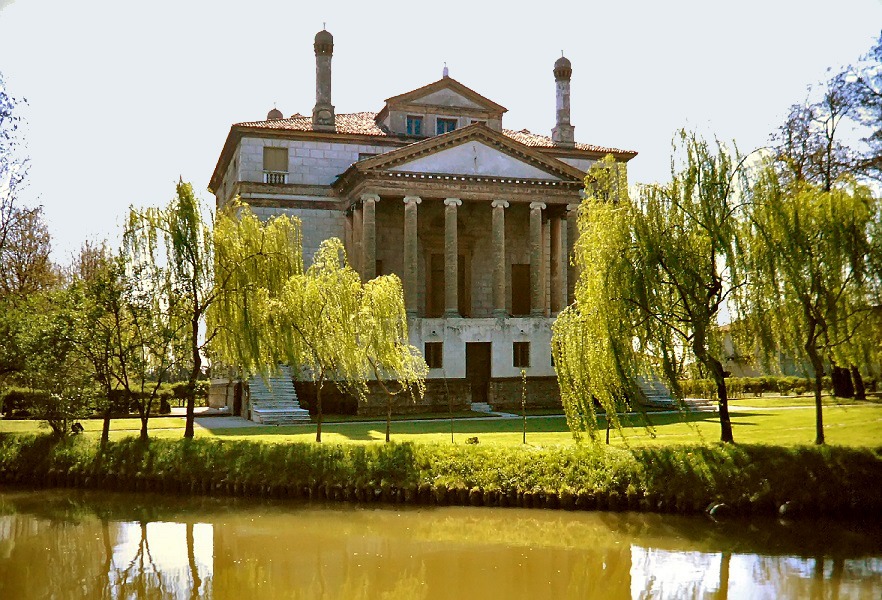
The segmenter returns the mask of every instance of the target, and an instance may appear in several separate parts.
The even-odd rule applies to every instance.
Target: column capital
[[[447,206],[458,206],[462,205],[462,203],[461,199],[457,198],[446,198],[444,201],[444,205]]]
[[[376,203],[380,201],[379,195],[372,193],[366,193],[362,194],[360,198],[362,202],[372,201]]]
[[[403,197],[403,201],[406,206],[412,203],[418,206],[422,201],[421,197],[413,195]]]
[[[504,209],[510,207],[509,202],[508,202],[504,200],[493,200],[491,203],[491,207],[494,208],[500,208],[500,207]]]
[[[581,206],[582,205],[577,203],[575,204],[567,204],[566,207],[567,212],[578,212]]]
[[[532,202],[529,206],[530,210],[535,210],[537,209],[542,210],[546,209],[546,204],[542,202]]]

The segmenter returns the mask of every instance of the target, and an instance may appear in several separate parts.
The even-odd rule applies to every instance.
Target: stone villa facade
[[[350,262],[365,281],[379,274],[397,273],[404,285],[411,343],[423,351],[430,368],[426,397],[419,407],[402,398],[399,411],[466,409],[471,402],[485,403],[502,410],[521,405],[521,369],[526,371],[531,405],[560,404],[550,347],[551,326],[556,314],[571,301],[576,274],[569,260],[576,234],[576,216],[584,175],[592,163],[608,154],[625,163],[637,153],[575,142],[570,116],[570,62],[562,57],[555,62],[556,122],[551,137],[503,128],[505,108],[447,75],[421,88],[388,98],[380,111],[336,115],[331,99],[332,34],[323,30],[315,36],[316,103],[311,116],[296,114],[286,118],[275,108],[262,120],[233,124],[209,184],[219,208],[238,196],[259,215],[292,214],[303,220],[304,259],[308,264],[322,240],[334,236],[343,239]],[[345,406],[348,400],[340,398],[341,410],[369,413],[381,410],[386,398],[378,399],[378,405]],[[301,400],[310,396],[308,384],[296,383]]]

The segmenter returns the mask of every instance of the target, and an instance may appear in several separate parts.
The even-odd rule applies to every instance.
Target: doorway
[[[488,391],[491,374],[491,342],[466,342],[466,377],[470,383],[472,403],[488,403]]]

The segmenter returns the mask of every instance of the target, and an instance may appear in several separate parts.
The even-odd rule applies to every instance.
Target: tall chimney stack
[[[331,103],[331,63],[333,51],[333,36],[324,29],[316,34],[314,42],[314,47],[316,59],[316,102],[313,112],[313,130],[328,131],[335,131],[335,120],[334,107]]]
[[[575,143],[574,134],[574,126],[570,124],[570,81],[572,73],[571,62],[562,55],[555,63],[553,72],[556,84],[556,125],[552,130],[552,140],[556,145],[566,147],[574,147]]]

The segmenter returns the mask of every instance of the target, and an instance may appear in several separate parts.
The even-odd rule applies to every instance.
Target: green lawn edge
[[[490,447],[408,443],[373,445],[294,443],[285,445],[233,440],[141,440],[128,438],[101,446],[93,439],[0,434],[0,483],[45,486],[68,486],[120,490],[341,500],[581,509],[637,510],[660,512],[697,513],[722,502],[735,514],[774,514],[786,502],[791,514],[878,518],[882,509],[882,447],[869,448],[708,444],[661,447],[609,448],[587,444],[570,447]]]

